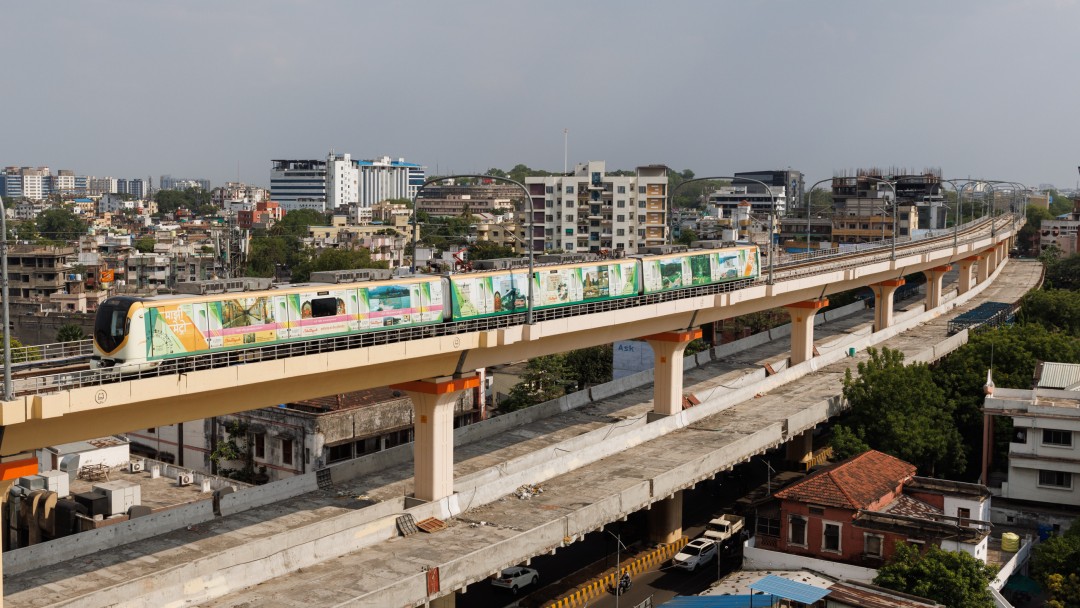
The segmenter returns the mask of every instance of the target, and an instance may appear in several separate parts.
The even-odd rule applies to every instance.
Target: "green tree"
[[[684,229],[680,231],[680,235],[676,242],[689,246],[699,239],[697,232],[691,229]]]
[[[518,384],[514,386],[506,399],[499,405],[499,409],[507,412],[521,409],[558,398],[565,394],[565,382],[569,374],[565,356],[561,354],[556,354],[537,357],[529,360]]]
[[[1024,297],[1019,317],[1022,322],[1037,324],[1052,331],[1062,331],[1072,336],[1080,336],[1080,291],[1055,290],[1038,290],[1030,292]]]
[[[1050,601],[1046,604],[1048,607],[1063,608],[1080,604],[1080,527],[1075,520],[1072,525],[1063,533],[1052,537],[1036,545],[1032,555],[1032,576],[1050,592]]]
[[[225,439],[218,442],[209,457],[212,462],[218,468],[217,473],[223,477],[234,479],[247,483],[253,483],[257,481],[257,476],[254,464],[254,456],[249,441],[249,424],[239,420],[229,420],[224,425]],[[224,466],[226,464],[235,464],[235,468]]]
[[[151,236],[147,236],[139,238],[135,242],[135,248],[142,253],[153,253],[154,249],[155,241]]]
[[[833,458],[838,461],[845,460],[861,454],[871,449],[853,430],[842,424],[837,424],[832,429],[830,444],[833,450]]]
[[[1038,255],[1039,234],[1042,220],[1054,218],[1049,211],[1040,207],[1029,205],[1026,210],[1026,224],[1017,232],[1017,246],[1021,253],[1026,256],[1033,256]]]
[[[315,255],[299,263],[292,267],[292,281],[297,282],[303,282],[309,280],[311,272],[343,270],[362,268],[388,268],[387,263],[383,261],[372,261],[370,250],[365,248],[355,249],[342,249],[326,248]]]
[[[196,212],[211,204],[211,193],[198,188],[190,188],[185,190],[159,190],[154,195],[154,200],[158,203],[158,214],[171,213],[183,208]],[[214,212],[217,208],[212,208]]]
[[[916,465],[922,473],[929,475],[963,472],[966,460],[962,438],[952,420],[954,404],[946,398],[945,392],[935,384],[929,368],[924,364],[904,365],[902,352],[886,348],[879,352],[872,348],[868,350],[869,360],[858,364],[858,378],[848,369],[845,373],[843,393],[851,408],[843,422],[859,440],[871,447]]]
[[[271,229],[271,234],[277,236],[291,236],[302,238],[309,236],[309,226],[325,226],[329,224],[329,219],[326,214],[312,209],[291,210],[278,222]]]
[[[469,245],[467,249],[468,260],[473,261],[493,259],[518,257],[512,248],[490,241],[478,241]]]
[[[879,569],[873,584],[897,591],[911,594],[939,602],[950,608],[992,608],[995,604],[988,586],[993,577],[995,571],[966,552],[945,551],[933,545],[922,555],[915,546],[905,543],[899,543],[890,561]]]
[[[574,350],[565,354],[565,362],[568,374],[568,390],[583,390],[587,387],[611,381],[613,373],[613,349],[612,344]]]
[[[9,345],[12,355],[12,362],[17,363],[40,360],[42,357],[40,351],[37,347],[25,347],[16,337],[12,336],[9,339]],[[0,364],[3,360],[2,352],[0,352]]]
[[[70,210],[62,207],[54,207],[39,214],[36,219],[36,230],[40,237],[49,241],[64,243],[76,239],[86,232],[86,224]]]
[[[1076,291],[1080,290],[1080,253],[1063,258],[1053,257],[1046,261],[1045,278],[1044,284],[1046,288]]]
[[[83,330],[79,325],[71,323],[62,325],[58,328],[56,340],[59,342],[70,342],[85,340],[87,337]]]

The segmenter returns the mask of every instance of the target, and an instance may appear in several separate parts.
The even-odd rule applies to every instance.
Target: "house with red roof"
[[[986,562],[990,529],[990,492],[985,486],[916,476],[916,466],[871,449],[860,455],[818,471],[774,494],[779,506],[779,537],[765,543],[783,552],[877,569],[891,557],[900,542],[925,546],[933,544],[950,551],[964,551]]]

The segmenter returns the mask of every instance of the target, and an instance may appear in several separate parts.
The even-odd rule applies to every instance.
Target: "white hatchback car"
[[[509,589],[515,596],[521,588],[538,582],[538,573],[535,569],[524,567],[512,567],[503,570],[499,575],[492,577],[491,582],[493,586]]]
[[[709,539],[699,538],[690,542],[680,550],[673,559],[674,566],[683,569],[693,571],[716,557],[717,553],[717,547],[715,542]]]

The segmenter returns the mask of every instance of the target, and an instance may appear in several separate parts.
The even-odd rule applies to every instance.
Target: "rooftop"
[[[913,477],[916,470],[915,466],[876,450],[871,450],[848,460],[815,473],[775,494],[777,498],[857,510],[866,509],[873,503]]]

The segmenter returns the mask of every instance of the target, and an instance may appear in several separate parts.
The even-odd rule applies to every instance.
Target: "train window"
[[[338,303],[337,298],[319,298],[311,300],[312,317],[316,318],[336,315],[338,312]]]

